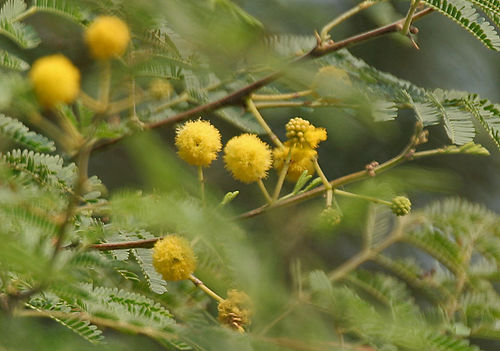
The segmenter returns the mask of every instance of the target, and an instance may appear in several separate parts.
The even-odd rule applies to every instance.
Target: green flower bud
[[[411,210],[411,204],[410,200],[406,197],[402,196],[398,196],[394,198],[393,199],[391,203],[391,208],[392,212],[398,216],[403,216],[408,214]]]

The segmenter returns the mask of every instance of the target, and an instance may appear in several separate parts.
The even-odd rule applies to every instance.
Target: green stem
[[[404,36],[408,35],[409,31],[413,18],[413,16],[420,2],[420,0],[412,0],[411,3],[410,7],[408,11],[401,31]]]
[[[388,201],[372,197],[348,192],[337,189],[335,189],[335,194],[340,195],[346,197],[362,199],[376,203],[386,205],[391,207],[392,203]]]
[[[333,28],[359,12],[377,3],[376,1],[370,0],[365,0],[349,10],[345,12],[328,23],[323,27],[320,34],[320,38],[324,41],[328,40],[330,37],[329,33]]]
[[[189,100],[189,93],[185,92],[181,94],[162,105],[161,105],[154,109],[154,113],[158,113],[163,111],[171,107],[181,103]]]
[[[369,247],[364,249],[337,268],[329,273],[328,278],[333,282],[343,279],[345,276],[354,270],[362,264],[374,258],[378,254],[400,240],[401,240],[404,234],[403,231],[403,227],[400,220],[396,225],[396,226],[386,239],[379,244],[375,247],[369,248]]]
[[[90,155],[92,148],[92,142],[86,142],[81,148],[79,152],[77,161],[78,173],[74,188],[74,193],[70,195],[70,198],[65,212],[63,221],[59,228],[54,246],[51,264],[54,264],[62,246],[65,237],[72,218],[77,207],[80,197],[84,190],[84,186],[88,176],[88,164]]]
[[[280,172],[277,184],[276,185],[273,196],[273,201],[274,203],[278,199],[283,185],[290,165],[291,159],[292,148],[290,148],[289,152],[286,159],[285,160],[282,170]]]
[[[246,98],[246,105],[248,109],[254,116],[258,122],[263,128],[277,147],[283,148],[284,147],[282,143],[277,136],[273,133],[271,129],[262,116],[256,107],[254,102],[250,98]]]
[[[272,204],[273,202],[273,200],[269,194],[261,178],[257,182],[258,185],[268,204]]]
[[[264,102],[259,102],[255,104],[258,109],[276,108],[299,107],[320,108],[318,107],[343,108],[356,108],[357,106],[351,104],[347,104],[339,102],[319,101],[266,101]]]
[[[352,271],[362,264],[370,260],[372,256],[372,252],[369,250],[363,250],[351,258],[333,271],[328,275],[329,279],[333,282],[340,280]]]
[[[328,190],[328,186],[325,184],[308,191],[285,199],[281,199],[271,206],[266,205],[249,211],[238,216],[239,219],[250,218],[261,214],[271,208],[281,207],[301,202],[319,195]],[[412,157],[419,156],[419,153],[411,154],[416,142],[418,141],[418,137],[422,131],[423,127],[421,123],[417,123],[415,127],[415,131],[406,147],[396,156],[378,166],[374,167],[373,171],[378,174],[410,159],[410,154]],[[370,177],[370,173],[365,169],[360,171],[356,172],[340,177],[329,182],[332,188],[337,188],[342,185],[344,185]]]
[[[305,96],[310,95],[314,92],[311,90],[305,90],[303,91],[299,91],[294,93],[280,94],[253,94],[251,95],[251,99],[255,101],[260,100],[274,101],[279,100],[287,100]]]
[[[314,163],[316,171],[321,179],[326,190],[326,207],[331,207],[333,199],[333,188],[331,184],[328,180],[321,168],[318,162],[317,158],[314,158]]]
[[[199,279],[193,275],[192,274],[189,276],[189,280],[191,280],[196,287],[197,287],[219,303],[223,301],[224,299],[209,288]]]
[[[111,79],[111,64],[109,60],[104,60],[100,62],[102,66],[101,69],[101,75],[99,89],[99,103],[100,101],[102,111],[108,110]]]
[[[198,166],[198,179],[200,183],[200,192],[201,200],[204,205],[205,202],[205,184],[203,170],[202,166]]]

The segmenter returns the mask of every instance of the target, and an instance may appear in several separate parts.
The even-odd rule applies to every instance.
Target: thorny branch
[[[348,38],[338,42],[318,40],[317,45],[307,53],[293,60],[287,64],[281,69],[266,76],[244,87],[229,94],[224,97],[209,103],[195,107],[186,111],[181,112],[173,116],[157,122],[153,122],[145,125],[144,130],[154,129],[174,124],[194,116],[198,116],[202,113],[208,113],[223,107],[233,105],[243,105],[247,97],[257,90],[276,80],[283,75],[286,70],[292,66],[305,62],[311,59],[317,58],[339,50],[345,48],[391,33],[397,32],[401,30],[406,19],[404,18],[387,25]],[[123,137],[107,140],[100,143],[96,144],[93,150],[101,149],[114,144],[123,139]],[[434,11],[431,7],[415,13],[412,17],[412,23]],[[410,27],[410,33],[416,33],[419,31],[414,27]]]

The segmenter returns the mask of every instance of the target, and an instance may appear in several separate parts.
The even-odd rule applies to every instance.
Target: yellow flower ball
[[[196,259],[192,248],[189,242],[185,239],[177,235],[169,235],[157,241],[153,249],[153,265],[156,271],[161,274],[166,281],[175,281],[188,279],[190,275],[194,272],[196,265]]]
[[[313,175],[315,172],[314,160],[318,153],[314,149],[308,148],[292,147],[291,157],[286,179],[292,182],[297,182],[304,171],[307,170],[309,175]],[[291,147],[285,144],[284,148],[275,148],[273,152],[274,164],[274,168],[280,172],[283,168]]]
[[[245,183],[250,183],[255,182],[265,177],[272,163],[271,156],[271,152],[268,145],[259,139],[256,135],[250,134],[243,134],[229,140],[224,149],[225,154],[224,159],[227,168],[232,174],[234,178]]]
[[[130,34],[129,29],[126,23],[117,17],[111,16],[99,16],[90,25],[85,32],[85,40],[90,50],[91,54],[94,58],[104,60],[120,56],[124,53],[130,41]]]
[[[72,63],[68,58],[60,54],[56,54],[39,58],[33,64],[29,76],[38,100],[43,107],[50,108],[60,103],[70,103],[76,98],[80,90],[80,72]]]
[[[173,87],[172,86],[167,80],[160,79],[156,79],[151,82],[149,87],[149,91],[154,98],[158,100],[164,99],[165,98],[169,98],[173,91]]]
[[[326,66],[321,68],[315,76],[311,85],[311,89],[318,95],[326,99],[336,101],[348,98],[352,93],[352,84],[349,76],[347,72],[335,66]]]
[[[325,141],[327,138],[327,131],[323,128],[318,128],[312,125],[310,122],[299,117],[296,117],[291,119],[286,125],[286,135],[291,145],[295,145],[301,147],[316,149],[321,141]]]
[[[217,154],[222,148],[220,132],[216,128],[207,121],[201,120],[189,121],[179,128],[178,128],[175,140],[175,144],[178,149],[178,154],[183,160],[192,165],[199,166],[208,166],[217,158]]]

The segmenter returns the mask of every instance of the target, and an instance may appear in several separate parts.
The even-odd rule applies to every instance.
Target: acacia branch
[[[243,105],[247,97],[257,90],[276,80],[283,75],[288,68],[297,64],[305,62],[311,59],[317,58],[339,50],[345,48],[391,33],[400,31],[403,27],[405,18],[384,26],[359,34],[337,42],[329,41],[323,42],[319,41],[315,47],[305,54],[293,60],[287,64],[281,69],[266,76],[244,87],[229,94],[224,97],[209,103],[195,107],[189,110],[181,112],[173,116],[160,121],[146,124],[144,129],[154,129],[180,122],[191,117],[210,112],[226,106],[235,105]],[[101,149],[120,141],[123,137],[110,139],[97,144],[93,150]],[[433,8],[427,8],[411,16],[413,22],[433,12]],[[410,27],[410,32],[416,33],[419,31],[414,27]]]
[[[411,137],[409,142],[406,146],[398,155],[387,161],[375,167],[352,173],[336,179],[329,182],[332,188],[336,188],[343,185],[367,178],[375,174],[389,169],[407,160],[444,153],[445,149],[438,149],[433,152],[429,152],[425,151],[421,153],[415,153],[414,148],[419,142],[419,137],[423,129],[422,123],[418,122],[415,127],[415,131]],[[244,219],[253,217],[264,213],[269,210],[301,202],[314,197],[318,196],[327,190],[327,186],[323,185],[306,192],[290,197],[285,197],[270,205],[265,205],[242,214],[236,217],[236,219]],[[110,243],[106,243],[90,245],[89,248],[104,251],[137,248],[152,248],[157,240],[162,238],[153,238],[151,239],[124,242]]]

